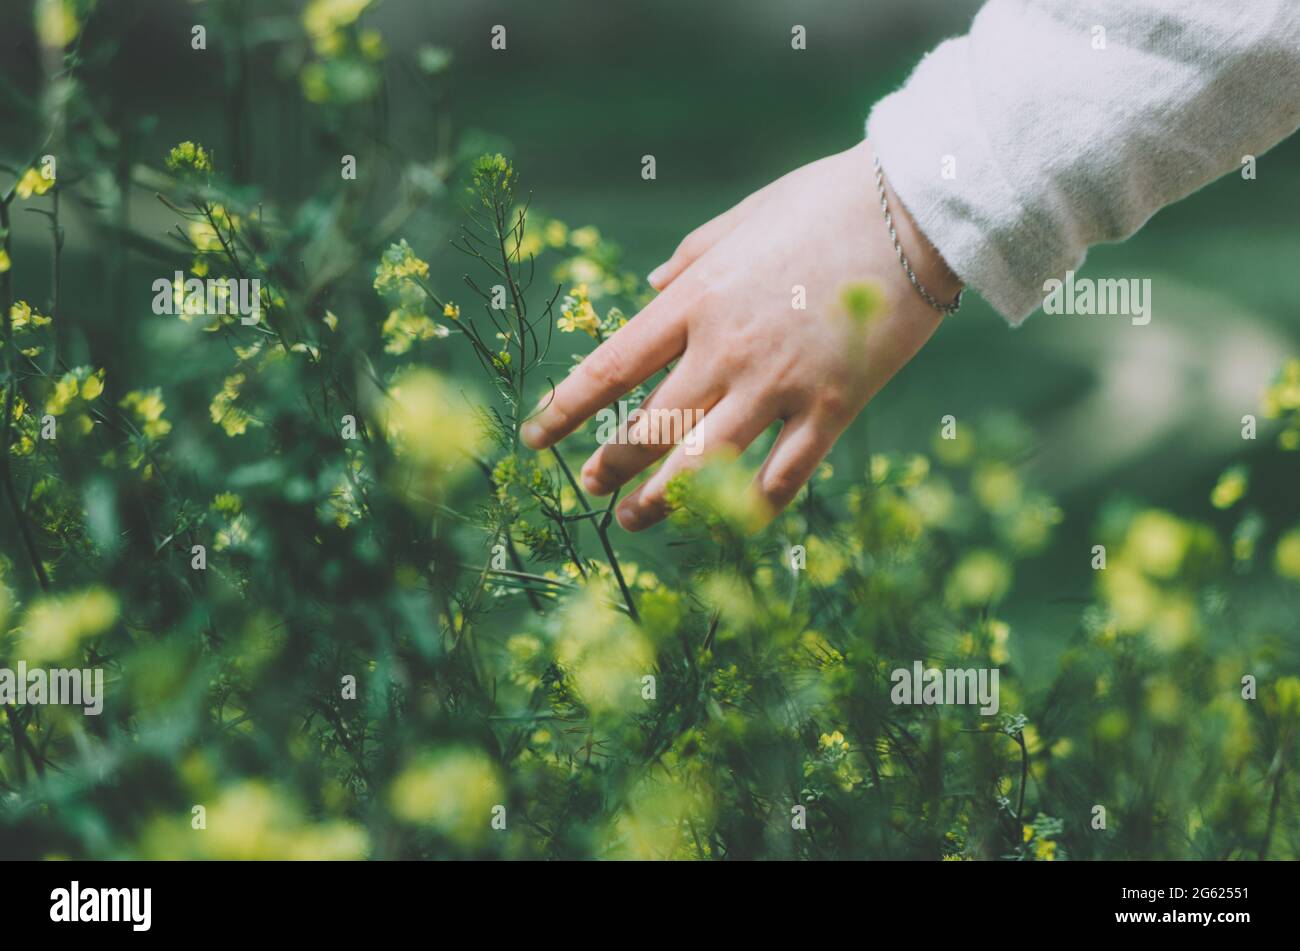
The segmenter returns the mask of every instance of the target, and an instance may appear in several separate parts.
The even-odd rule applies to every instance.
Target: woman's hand
[[[661,294],[585,359],[522,428],[523,442],[537,450],[550,446],[672,361],[677,364],[644,402],[642,409],[680,410],[688,425],[703,413],[689,445],[646,438],[643,416],[641,438],[603,444],[582,467],[582,485],[594,495],[607,495],[667,454],[666,462],[621,502],[615,512],[622,527],[636,532],[668,515],[664,492],[671,478],[720,449],[743,450],[777,419],[784,425],[752,488],[773,515],[791,501],[842,432],[876,392],[920,349],[942,320],[910,284],[898,260],[881,213],[870,146],[866,143],[793,171],[692,232],[648,280]],[[952,300],[961,285],[913,224],[897,197],[886,192],[900,242],[922,284],[940,300]],[[870,321],[855,320],[842,301],[846,287],[872,281],[884,296],[880,311]],[[794,307],[799,285],[806,290],[806,310]]]

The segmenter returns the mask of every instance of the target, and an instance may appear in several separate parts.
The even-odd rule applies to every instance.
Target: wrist
[[[956,301],[964,286],[963,282],[948,265],[939,251],[917,226],[901,197],[893,189],[887,174],[876,165],[876,158],[870,143],[864,140],[862,147],[872,170],[872,180],[878,199],[882,190],[890,219],[886,221],[878,200],[875,204],[880,218],[879,227],[886,230],[892,225],[901,255],[900,268],[906,272],[909,268],[925,292],[920,294],[923,298],[927,295],[942,306]]]

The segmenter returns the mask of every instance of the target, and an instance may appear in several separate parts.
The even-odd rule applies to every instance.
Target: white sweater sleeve
[[[891,184],[916,222],[956,273],[1016,326],[1042,304],[1044,282],[1080,265],[1091,244],[1127,238],[1156,212],[1269,148],[1300,127],[1300,0],[989,0],[978,13],[967,36],[944,42],[921,61],[903,88],[875,105],[866,130]]]

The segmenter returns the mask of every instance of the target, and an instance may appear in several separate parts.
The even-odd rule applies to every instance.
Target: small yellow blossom
[[[14,188],[18,198],[26,200],[35,195],[45,195],[54,185],[56,180],[52,177],[47,177],[35,168],[28,168]]]
[[[1211,503],[1217,509],[1228,509],[1237,503],[1245,494],[1248,487],[1248,472],[1243,466],[1233,466],[1223,472],[1211,493]]]
[[[80,383],[75,372],[69,371],[62,376],[55,385],[54,389],[46,402],[45,413],[56,416],[62,415],[68,408],[73,400],[79,395]]]
[[[428,278],[429,272],[429,264],[418,258],[404,238],[399,243],[390,245],[383,255],[377,268],[373,286],[376,291],[383,293],[408,290],[408,285],[415,284],[416,280]]]
[[[213,422],[221,426],[228,436],[233,437],[245,434],[250,425],[261,425],[257,421],[235,403],[239,398],[242,386],[246,379],[244,374],[237,373],[225,378],[221,390],[214,398],[210,406],[210,417]]]
[[[594,226],[587,226],[573,230],[569,235],[572,246],[581,250],[589,250],[597,246],[600,241],[600,233]]]
[[[822,733],[819,738],[819,743],[822,749],[834,749],[845,745],[845,739],[841,731],[836,730],[829,734]]]
[[[66,46],[76,38],[80,28],[75,11],[75,7],[71,0],[38,0],[34,11],[36,30],[42,45],[52,48],[61,48]]]
[[[1274,564],[1277,574],[1296,581],[1300,581],[1300,525],[1289,531],[1280,538],[1277,545],[1274,558]]]
[[[159,387],[147,391],[137,390],[129,392],[118,402],[121,407],[131,411],[142,426],[143,433],[151,440],[161,439],[171,431],[171,425],[162,415],[166,408]]]
[[[165,160],[165,165],[169,170],[176,171],[211,172],[213,167],[209,155],[202,146],[186,139],[171,149]]]
[[[18,656],[35,663],[68,657],[84,640],[102,633],[113,625],[118,615],[118,601],[112,594],[103,588],[93,587],[80,592],[37,600],[28,611],[19,628]]]
[[[102,369],[86,378],[82,383],[80,389],[80,397],[87,402],[92,401],[102,394],[104,387],[104,381],[105,371]]]
[[[547,245],[553,248],[563,247],[566,243],[568,239],[568,228],[565,223],[557,219],[552,219],[546,225],[544,231],[544,239]]]
[[[360,33],[358,39],[358,46],[363,56],[371,60],[380,60],[386,55],[387,49],[382,35],[377,30],[367,29]]]
[[[312,0],[303,11],[302,22],[313,43],[313,47],[319,55],[332,55],[338,52],[342,45],[342,39],[339,33],[341,29],[355,22],[370,4],[371,0]]]
[[[998,620],[989,620],[988,629],[992,642],[990,648],[990,658],[994,663],[999,665],[1006,664],[1010,659],[1010,654],[1007,645],[1009,639],[1010,627],[1006,622]]]
[[[382,328],[382,333],[385,340],[385,352],[399,356],[409,351],[414,342],[445,337],[450,333],[445,326],[436,323],[425,314],[415,311],[400,308],[391,311]]]
[[[588,285],[580,284],[565,297],[561,305],[561,317],[557,319],[557,328],[562,332],[569,333],[580,330],[596,338],[599,327],[599,318],[590,300]]]
[[[14,330],[25,330],[35,327],[46,326],[52,322],[52,318],[40,314],[25,301],[19,300],[12,305],[10,312],[11,325]]]

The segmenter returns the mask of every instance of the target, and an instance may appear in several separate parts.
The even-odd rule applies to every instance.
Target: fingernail
[[[616,518],[622,528],[628,531],[637,531],[639,526],[639,515],[632,506],[625,504],[620,506],[615,510]]]
[[[544,447],[545,430],[536,421],[527,421],[522,426],[520,432],[520,436],[523,442],[531,449],[538,450]]]
[[[609,494],[613,490],[608,486],[594,474],[587,473],[583,473],[581,478],[585,489],[589,494],[597,496],[604,496]]]
[[[647,278],[647,282],[653,287],[658,290],[667,274],[668,262],[665,262],[650,272]]]

